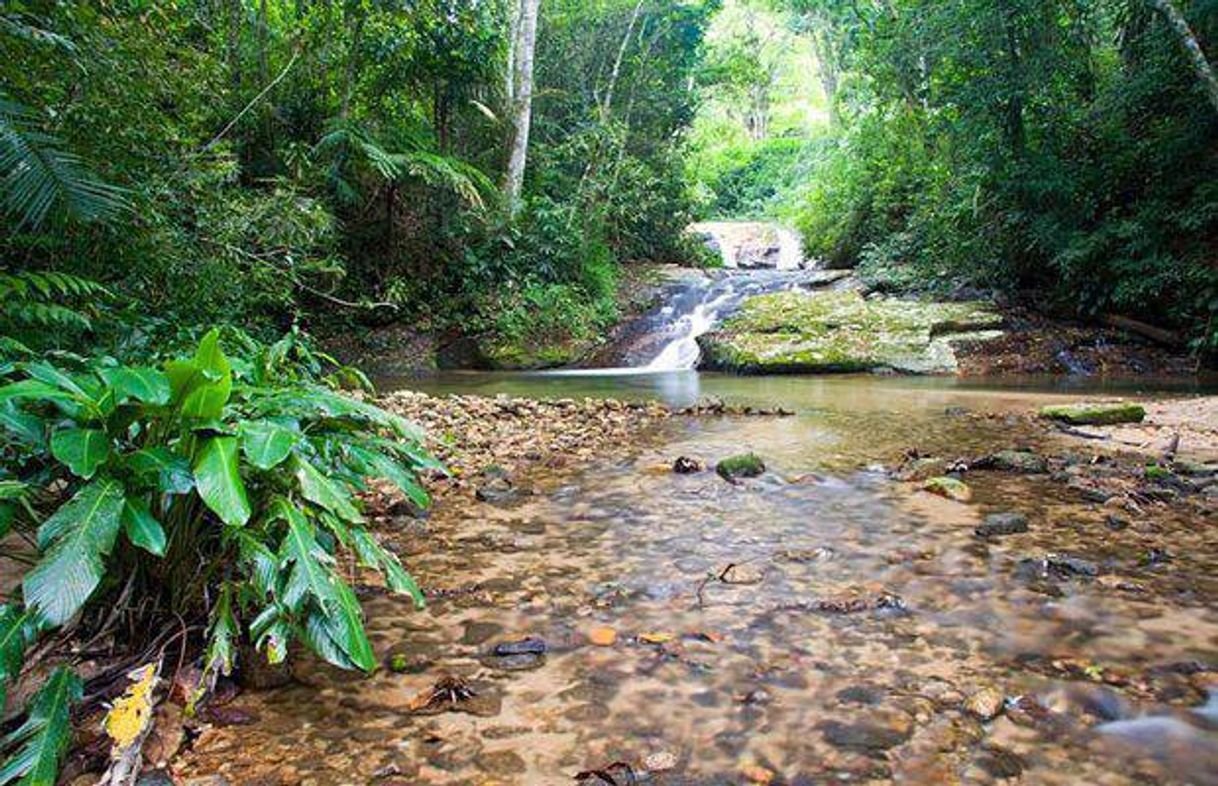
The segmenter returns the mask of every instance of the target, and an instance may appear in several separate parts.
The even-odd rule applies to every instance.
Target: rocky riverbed
[[[381,670],[365,679],[298,657],[287,685],[236,694],[174,759],[172,770],[197,784],[566,784],[578,782],[771,783],[1213,783],[1218,743],[1211,693],[1218,685],[1217,550],[1212,398],[1147,403],[1142,424],[1074,427],[1040,417],[1043,398],[970,395],[887,397],[863,408],[803,409],[793,417],[748,418],[719,406],[717,417],[683,417],[652,405],[398,396],[390,405],[451,433],[448,460],[466,481],[443,493],[431,515],[378,514],[383,533],[419,578],[429,600],[423,613],[369,585],[361,590]],[[958,501],[922,489],[930,478],[950,478],[969,489]],[[752,451],[749,472],[714,472],[732,457]],[[583,436],[563,444],[548,423],[561,420]],[[496,495],[501,478],[529,493]]]

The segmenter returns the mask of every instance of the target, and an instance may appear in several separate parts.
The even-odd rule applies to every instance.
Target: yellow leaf
[[[638,641],[648,644],[662,644],[670,641],[674,638],[673,634],[665,632],[645,632],[638,635]]]
[[[105,732],[114,742],[116,751],[128,748],[138,740],[151,720],[153,708],[152,695],[157,683],[157,664],[149,664],[127,674],[133,681],[123,696],[116,700],[106,716],[104,723]]]

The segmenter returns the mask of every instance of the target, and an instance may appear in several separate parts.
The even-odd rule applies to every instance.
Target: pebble
[[[649,772],[662,772],[670,770],[676,767],[677,763],[677,756],[668,750],[662,750],[653,753],[647,756],[643,763],[644,768]]]
[[[965,702],[964,707],[967,712],[983,722],[988,722],[1002,713],[1005,697],[1001,691],[992,686],[987,686],[970,695]]]
[[[594,645],[600,647],[608,647],[613,645],[617,639],[617,633],[613,628],[605,627],[597,627],[589,631],[588,636],[589,641]]]

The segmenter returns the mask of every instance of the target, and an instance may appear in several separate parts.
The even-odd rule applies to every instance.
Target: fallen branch
[[[1176,332],[1148,324],[1131,318],[1113,314],[1108,314],[1103,317],[1104,324],[1142,336],[1160,344],[1170,347],[1180,347],[1183,343],[1181,337]]]
[[[225,127],[202,148],[199,152],[205,152],[210,149],[220,141],[241,119],[248,111],[266,95],[287,75],[299,57],[299,52],[295,51],[283,70],[252,99],[242,109]]]

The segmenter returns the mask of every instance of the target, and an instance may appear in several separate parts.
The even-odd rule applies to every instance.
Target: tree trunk
[[[508,167],[504,189],[510,216],[514,217],[519,213],[527,158],[532,106],[534,53],[540,0],[521,0],[520,33],[514,66],[515,98],[513,109],[513,126]]]
[[[1218,76],[1207,59],[1193,31],[1182,13],[1171,0],[1153,0],[1154,7],[1161,13],[1179,40],[1187,55],[1198,78],[1206,89],[1208,97],[1215,110],[1218,111]]]
[[[509,28],[507,60],[504,74],[506,103],[509,109],[513,107],[515,96],[516,77],[515,73],[517,52],[519,44],[520,28],[520,0],[513,0],[509,12]]]
[[[601,108],[601,114],[602,122],[607,122],[611,110],[615,90],[620,74],[623,61],[636,25],[646,0],[638,0],[633,10],[625,33],[621,41],[614,63]]]

